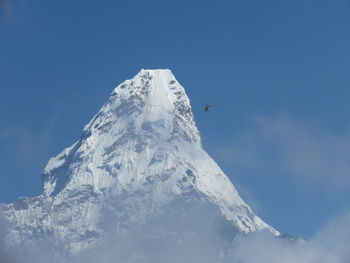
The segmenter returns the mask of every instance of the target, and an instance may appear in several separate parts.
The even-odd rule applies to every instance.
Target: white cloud
[[[175,210],[173,204],[159,214],[156,213],[145,221],[134,221],[130,224],[126,224],[124,231],[116,233],[113,227],[118,225],[114,214],[109,212],[114,211],[114,207],[108,207],[108,215],[104,216],[103,225],[108,235],[101,239],[99,244],[71,260],[61,258],[55,261],[51,252],[50,241],[39,240],[30,251],[21,249],[16,254],[16,263],[32,262],[45,263],[49,262],[56,263],[113,263],[152,263],[156,262],[169,263],[190,263],[194,262],[211,263],[333,263],[350,263],[350,212],[346,212],[330,221],[326,226],[322,227],[314,237],[304,243],[293,243],[275,237],[269,233],[259,233],[242,238],[237,242],[232,243],[233,233],[232,225],[225,223],[217,218],[217,214],[211,205],[199,206],[199,202],[191,203],[187,201],[178,203]],[[0,258],[6,255],[8,258],[8,253],[0,254]],[[53,245],[57,248],[58,244],[56,239]],[[65,251],[64,246],[57,251]],[[9,263],[14,261],[4,261]]]
[[[257,171],[263,171],[288,176],[301,182],[315,183],[328,189],[339,191],[349,189],[350,185],[350,133],[344,134],[340,134],[324,129],[293,120],[285,114],[274,118],[270,118],[258,116],[253,118],[253,127],[244,131],[238,136],[234,138],[231,144],[223,149],[218,150],[219,157],[228,164],[237,169],[241,168],[254,169]]]
[[[283,242],[264,233],[249,237],[241,242],[230,254],[231,262],[249,263],[253,263],[257,262],[262,263],[294,263],[298,262],[307,263],[346,263],[350,262],[350,253],[349,249],[350,245],[350,228],[348,227],[350,223],[350,213],[347,212],[332,221],[322,229],[319,232],[316,236],[308,241],[304,244],[291,244],[287,242]]]
[[[220,253],[217,232],[204,220],[202,231],[197,236],[196,231],[201,222],[196,219],[203,221],[202,214],[194,216],[195,221],[191,225],[185,224],[176,218],[170,222],[166,221],[159,222],[151,228],[145,225],[140,228],[136,227],[126,235],[116,236],[110,236],[101,241],[100,245],[88,251],[83,255],[70,261],[65,260],[56,262],[84,263],[94,262],[107,263],[152,263],[156,262],[169,263],[188,263],[192,262],[215,263],[312,263],[350,263],[350,227],[350,213],[347,212],[333,220],[319,231],[315,237],[304,243],[292,243],[275,237],[268,233],[259,233],[243,238],[237,242],[225,253]],[[19,257],[16,263],[29,262],[47,262],[50,257],[48,253],[49,248],[42,246],[38,246],[38,250],[30,256]],[[189,231],[187,235],[181,236],[174,235],[174,229],[184,228],[192,226],[195,232]],[[55,262],[50,258],[50,262]]]

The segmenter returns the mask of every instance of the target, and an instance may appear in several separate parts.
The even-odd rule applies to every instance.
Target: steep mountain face
[[[116,87],[103,107],[85,127],[82,136],[78,141],[55,157],[50,159],[42,174],[43,184],[43,194],[34,198],[20,198],[12,204],[1,205],[0,210],[2,215],[9,224],[8,239],[13,244],[29,244],[34,239],[50,238],[54,243],[63,243],[67,245],[66,249],[73,253],[78,252],[94,243],[111,229],[118,235],[131,225],[149,220],[155,214],[159,213],[179,211],[183,208],[182,204],[191,205],[187,212],[200,203],[205,203],[217,210],[217,215],[236,231],[245,234],[266,229],[276,235],[279,233],[262,221],[240,197],[231,182],[218,166],[202,148],[200,136],[193,117],[189,100],[183,88],[174,77],[170,70],[141,70],[133,79],[128,80]],[[111,220],[106,220],[107,214]]]

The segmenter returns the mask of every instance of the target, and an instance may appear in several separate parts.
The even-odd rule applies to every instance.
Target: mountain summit
[[[166,69],[148,70],[143,69],[133,78],[124,82],[116,87],[100,110],[86,126],[80,139],[55,157],[50,159],[42,174],[43,184],[43,194],[34,198],[20,198],[12,204],[0,205],[0,212],[9,224],[8,238],[13,243],[28,243],[35,237],[44,238],[48,237],[56,243],[66,243],[70,252],[78,252],[96,242],[108,231],[106,225],[113,225],[113,229],[118,235],[130,226],[152,216],[164,207],[173,211],[179,207],[170,205],[177,200],[199,200],[206,202],[216,209],[218,214],[236,232],[246,234],[266,229],[276,235],[279,233],[261,220],[241,198],[228,178],[209,155],[202,149],[200,135],[195,123],[189,100],[184,89],[175,78],[171,71]],[[111,220],[106,223],[106,210]],[[195,201],[190,204],[197,206]]]

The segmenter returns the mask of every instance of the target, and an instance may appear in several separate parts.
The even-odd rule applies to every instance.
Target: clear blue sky
[[[349,206],[350,202],[350,73],[350,0],[288,0],[159,1],[89,1],[48,1],[0,0],[0,177],[0,202],[9,202],[20,196],[34,196],[41,192],[40,173],[48,160],[79,138],[83,127],[99,109],[116,85],[135,74],[142,68],[170,68],[189,94],[205,148],[230,177],[242,195],[267,222],[282,232],[287,232],[308,238],[330,219]],[[212,111],[204,113],[201,107],[207,103],[216,104]]]

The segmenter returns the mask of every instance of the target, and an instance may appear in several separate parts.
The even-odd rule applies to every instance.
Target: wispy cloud
[[[350,253],[348,248],[350,247],[350,229],[347,227],[350,223],[350,213],[347,212],[334,219],[323,228],[319,230],[319,233],[313,238],[303,244],[292,244],[288,242],[283,242],[264,233],[251,236],[245,239],[234,248],[230,254],[231,262],[252,263],[258,262],[261,263],[293,263],[297,262],[310,263],[346,263],[350,261]]]
[[[151,263],[155,262],[174,263],[188,263],[192,262],[215,263],[294,263],[298,262],[307,263],[350,263],[350,227],[350,211],[346,212],[335,218],[319,230],[318,234],[304,243],[294,243],[275,237],[269,233],[263,232],[250,235],[242,238],[223,249],[222,244],[222,235],[218,236],[218,228],[210,219],[213,214],[197,210],[190,215],[175,217],[170,213],[167,217],[162,217],[151,225],[143,224],[139,225],[135,224],[124,233],[112,234],[102,239],[98,246],[92,248],[79,255],[71,260],[60,260],[56,261],[50,258],[51,249],[44,244],[35,247],[32,254],[25,256],[23,252],[17,253],[23,255],[18,258],[17,263],[29,262],[58,262],[83,263],[95,262],[108,263],[112,262],[119,263]],[[110,226],[116,224],[115,218],[108,218]]]
[[[20,123],[15,123],[9,124],[5,127],[0,129],[0,146],[7,151],[7,155],[13,160],[25,166],[32,168],[36,168],[40,169],[39,165],[43,165],[42,161],[47,159],[50,148],[50,142],[52,138],[59,114],[57,111],[56,114],[52,119],[47,122],[43,122],[43,126],[39,129],[34,130]]]
[[[329,130],[310,125],[299,121],[294,120],[287,115],[281,115],[273,118],[258,116],[254,116],[252,127],[244,131],[238,136],[233,139],[229,146],[224,147],[217,151],[221,159],[235,168],[244,168],[253,169],[260,171],[276,173],[287,176],[304,183],[309,182],[318,184],[330,190],[347,190],[350,186],[350,133],[344,134],[338,134]]]
[[[17,21],[18,16],[17,18],[18,11],[20,8],[20,6],[21,0],[0,0],[0,30],[6,24],[10,21],[10,22]]]
[[[14,10],[14,8],[15,0],[0,0],[0,17],[9,16],[13,14]]]
[[[5,220],[3,219],[1,213],[0,215],[0,262],[3,263],[14,263],[13,257],[11,255],[10,251],[7,249],[6,248],[4,237],[6,236],[7,232],[7,225]]]
[[[20,124],[11,124],[5,128],[0,131],[0,144],[6,144],[8,149],[8,154],[15,160],[25,165],[34,164],[38,162],[38,158],[47,148],[48,143],[50,138],[50,130],[46,129],[36,132],[32,131],[27,127]],[[11,145],[11,147],[8,146]]]

